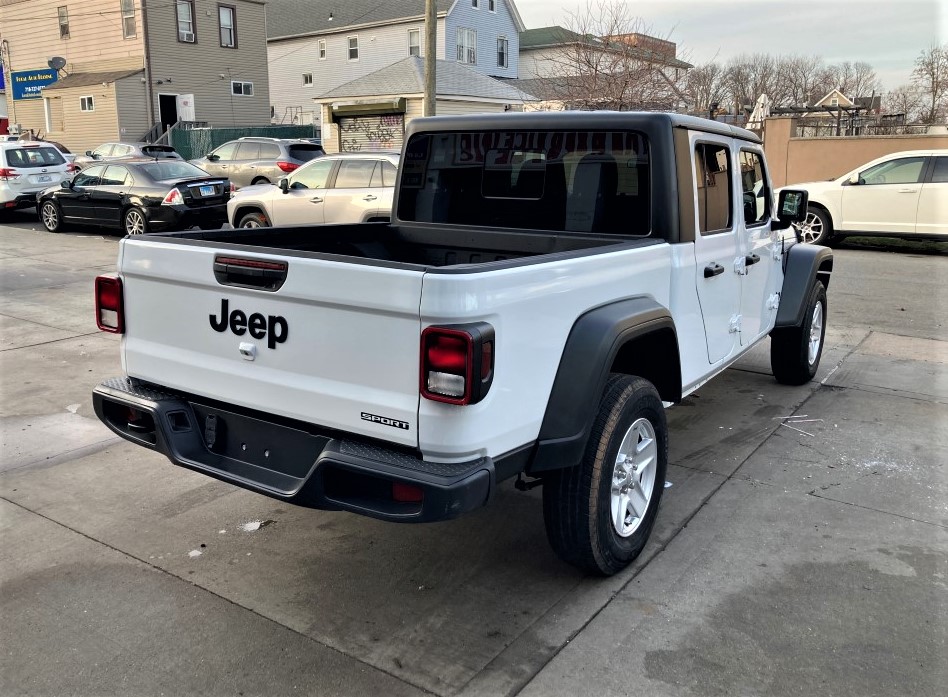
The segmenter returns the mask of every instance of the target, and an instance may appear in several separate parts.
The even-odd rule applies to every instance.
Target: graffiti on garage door
[[[344,152],[356,152],[364,150],[401,150],[404,131],[404,118],[402,114],[344,117],[340,119],[340,149]]]

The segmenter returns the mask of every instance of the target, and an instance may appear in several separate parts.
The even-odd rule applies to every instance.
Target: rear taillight
[[[232,181],[230,182],[229,183],[229,191],[232,196],[236,191],[237,190],[235,185]]]
[[[173,188],[175,189],[170,190],[163,200],[161,205],[169,205],[182,204],[184,201],[182,193],[177,188]]]
[[[69,173],[75,173],[79,171],[80,171],[80,167],[73,163],[68,163],[66,166],[66,172]]]
[[[17,171],[11,168],[0,168],[0,180],[7,181],[12,181],[18,179],[20,175]]]
[[[494,366],[494,332],[492,326],[482,322],[473,324],[428,327],[423,331],[421,339],[421,381],[420,390],[423,397],[436,401],[461,405],[478,403],[487,394],[493,378]]]
[[[124,304],[122,283],[120,279],[112,276],[98,276],[95,280],[95,300],[96,320],[98,328],[103,331],[113,333],[124,333]]]
[[[291,162],[285,161],[279,161],[275,164],[284,172],[291,172],[297,169],[299,165]]]

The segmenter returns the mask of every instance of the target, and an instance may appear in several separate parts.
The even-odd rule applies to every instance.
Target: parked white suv
[[[262,184],[242,188],[232,196],[228,205],[228,220],[233,227],[266,227],[278,225],[340,223],[385,222],[390,221],[399,154],[392,152],[350,153],[326,156],[310,161],[279,181],[278,185]]]
[[[5,210],[35,206],[37,194],[50,187],[55,186],[71,176],[73,165],[69,164],[61,152],[53,145],[36,141],[0,142],[0,209]]]
[[[791,185],[795,189],[806,189],[809,195],[808,216],[800,229],[804,242],[824,244],[830,240],[856,235],[938,239],[948,239],[948,162],[948,150],[920,150],[893,153],[869,162],[833,180]]]

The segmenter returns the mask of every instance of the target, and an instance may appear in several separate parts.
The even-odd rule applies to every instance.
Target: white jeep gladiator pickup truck
[[[770,337],[773,373],[783,383],[800,384],[813,378],[822,350],[832,253],[780,232],[806,216],[806,192],[783,190],[776,209],[761,143],[753,133],[711,121],[677,115],[575,112],[416,118],[407,129],[391,222],[170,233],[122,239],[117,274],[95,280],[98,327],[120,334],[124,376],[104,381],[93,392],[96,413],[114,432],[195,471],[292,503],[321,509],[346,510],[397,523],[445,520],[487,504],[501,481],[515,477],[522,490],[542,483],[544,516],[550,544],[564,560],[600,575],[618,572],[643,549],[656,517],[665,479],[668,436],[664,410],[722,371],[757,343]]]

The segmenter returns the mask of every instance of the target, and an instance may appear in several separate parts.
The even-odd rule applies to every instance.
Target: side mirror
[[[290,189],[290,185],[288,179],[284,177],[278,181],[278,186],[284,194],[288,193]]]
[[[860,179],[859,173],[855,173],[849,178],[848,183],[852,185],[856,185],[860,184],[861,180]]]
[[[772,229],[777,230],[785,229],[794,223],[801,223],[805,221],[807,214],[808,192],[804,190],[785,189],[780,191],[777,208],[777,219],[772,221]]]
[[[214,154],[209,154],[206,159],[211,162],[215,162],[219,160],[221,156]]]
[[[87,150],[85,153],[86,156],[95,158],[96,157],[91,150]]]
[[[61,188],[66,189],[71,189],[73,185],[73,183],[71,179],[66,179],[61,181]]]

